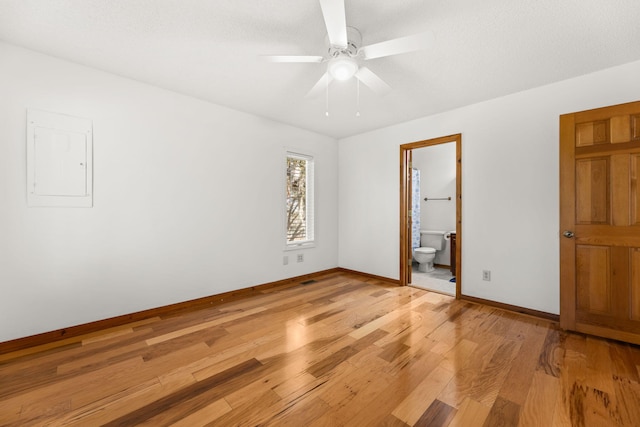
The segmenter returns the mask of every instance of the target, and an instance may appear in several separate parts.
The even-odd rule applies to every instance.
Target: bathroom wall
[[[337,140],[37,53],[0,42],[0,298],[0,342],[21,337],[337,267]],[[94,135],[94,208],[26,208],[26,108],[33,108],[92,119]],[[316,247],[304,250],[304,262],[296,263],[296,251],[284,252],[284,219],[285,147],[293,147],[315,156]],[[289,256],[289,265],[283,265],[283,256]]]
[[[449,231],[455,230],[456,212],[455,196],[456,192],[456,144],[452,142],[423,148],[412,150],[412,158],[413,166],[421,170],[421,229]],[[450,243],[447,239],[444,250],[436,252],[435,264],[450,265]],[[451,197],[451,200],[436,200],[424,201],[424,197],[433,198],[442,198]]]
[[[559,114],[640,100],[640,60],[631,63],[416,120],[339,140],[339,263],[341,267],[395,279],[399,278],[399,150],[401,144],[462,133],[462,292],[467,295],[557,314],[559,310],[559,199],[558,154]],[[491,281],[482,281],[482,270],[491,270]]]

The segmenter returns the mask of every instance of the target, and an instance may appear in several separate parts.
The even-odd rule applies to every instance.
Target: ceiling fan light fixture
[[[358,69],[358,65],[355,59],[351,57],[347,56],[338,56],[332,59],[331,59],[328,66],[328,70],[330,74],[334,79],[344,81],[349,79],[354,76]]]

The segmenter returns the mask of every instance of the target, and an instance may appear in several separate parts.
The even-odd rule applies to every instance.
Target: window
[[[287,151],[286,162],[286,243],[288,248],[295,248],[312,245],[314,241],[314,161],[312,157]]]

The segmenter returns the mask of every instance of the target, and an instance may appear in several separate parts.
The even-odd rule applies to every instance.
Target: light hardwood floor
[[[0,425],[161,426],[239,425],[316,426],[640,426],[640,347],[560,331],[554,323],[463,301],[409,287],[402,288],[357,275],[340,273],[323,276],[308,285],[294,284],[272,289],[257,296],[167,318],[154,318],[51,345],[0,355]]]

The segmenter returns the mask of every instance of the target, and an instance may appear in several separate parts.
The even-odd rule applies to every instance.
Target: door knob
[[[567,238],[572,238],[574,237],[574,233],[572,231],[568,231],[568,230],[563,232],[563,236]]]

